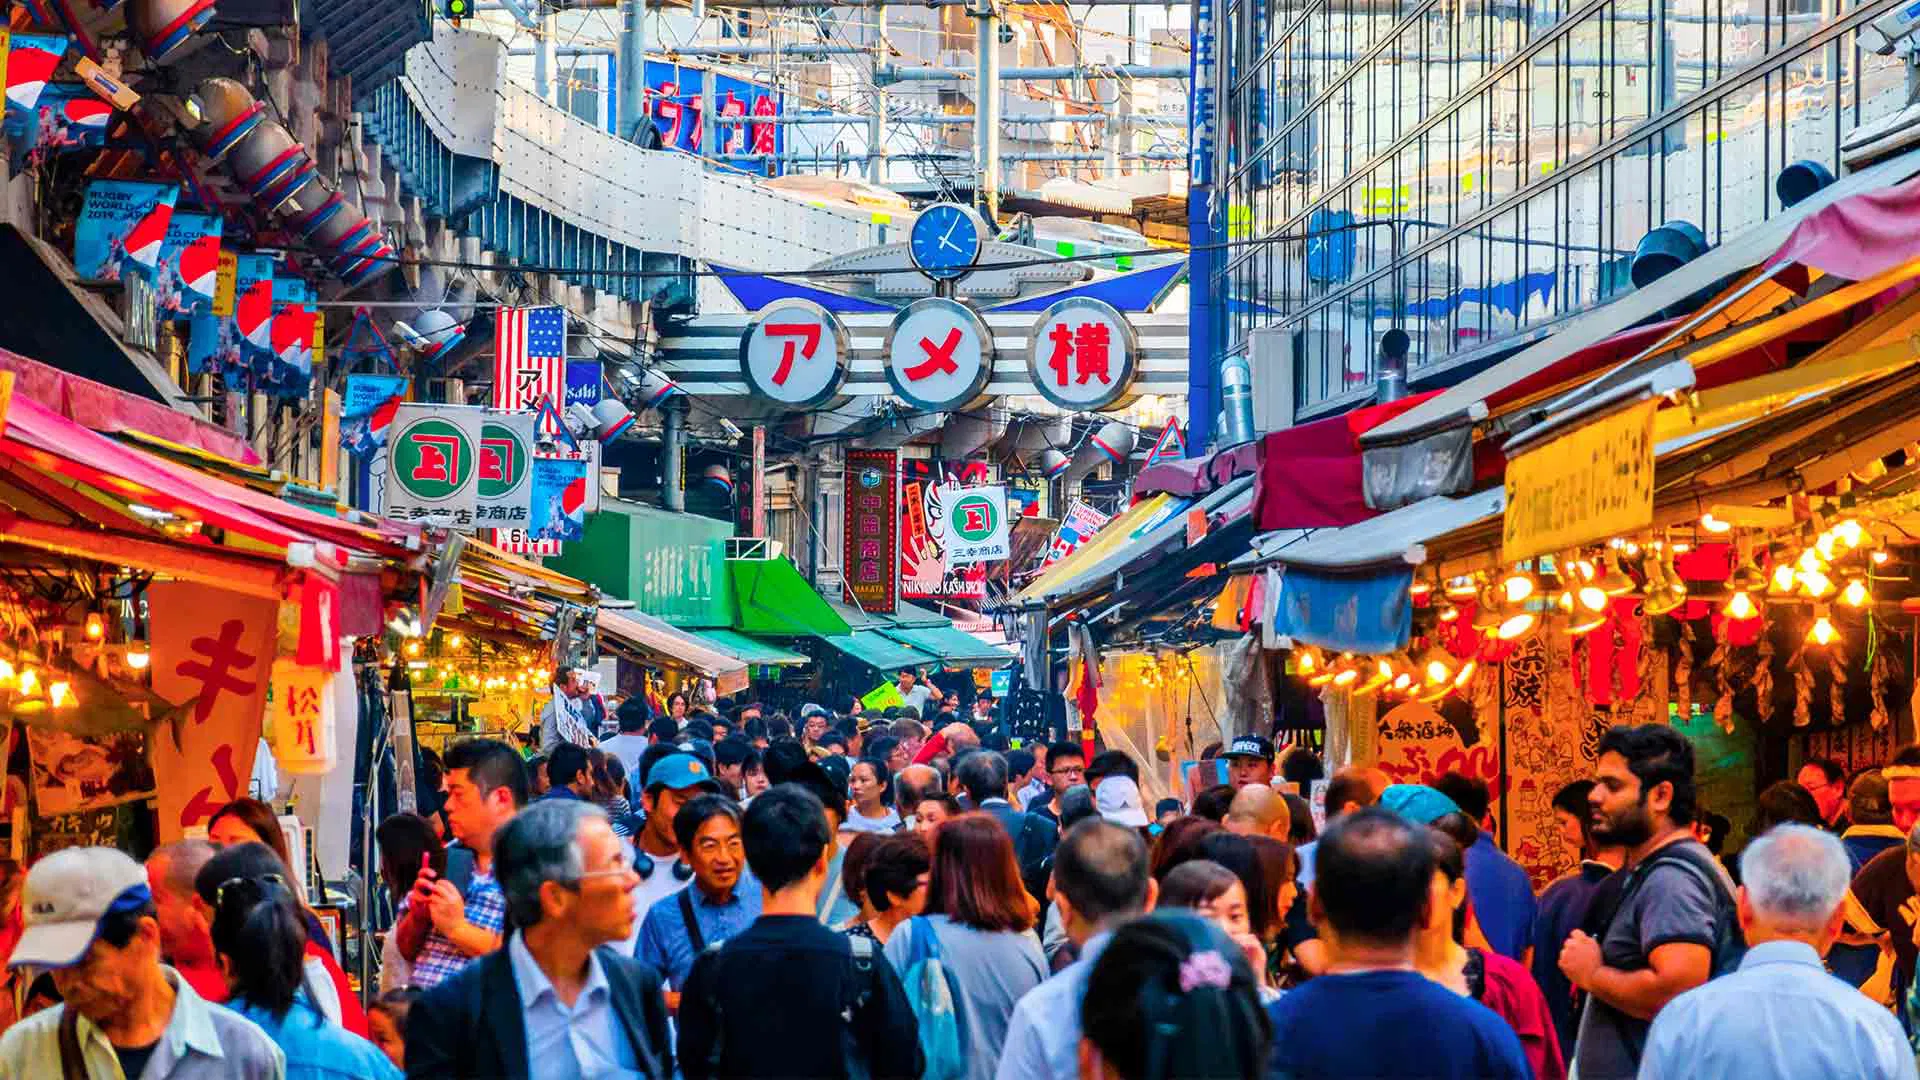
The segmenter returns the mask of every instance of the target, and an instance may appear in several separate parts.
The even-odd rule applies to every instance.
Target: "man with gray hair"
[[[209,918],[203,904],[196,904],[195,878],[218,850],[206,839],[187,838],[157,847],[146,860],[145,868],[154,904],[163,957],[208,1001],[224,1004],[230,996],[225,977],[218,964],[210,934]]]
[[[660,972],[606,945],[630,938],[635,916],[631,892],[639,883],[625,844],[614,834],[605,812],[591,802],[543,801],[520,812],[492,837],[493,871],[505,899],[510,930],[505,947],[476,960],[420,998],[409,1014],[406,1033],[408,1074],[412,1077],[479,1076],[639,1076],[667,1080],[674,1072]]]
[[[958,760],[955,777],[971,801],[971,808],[993,815],[1012,839],[1023,879],[1036,899],[1044,899],[1047,879],[1046,859],[1053,854],[1059,836],[1052,822],[1038,816],[1016,810],[1008,800],[1009,771],[1006,759],[996,751],[973,751]]]
[[[1822,958],[1841,932],[1850,869],[1846,851],[1837,837],[1807,826],[1781,825],[1748,844],[1739,860],[1743,883],[1737,895],[1739,921],[1750,948],[1736,971],[1676,997],[1655,1017],[1638,1073],[1640,1078],[1715,1076],[1754,1078],[1846,1077],[1915,1078],[1915,1060],[1901,1027],[1890,1013],[1823,969]]]

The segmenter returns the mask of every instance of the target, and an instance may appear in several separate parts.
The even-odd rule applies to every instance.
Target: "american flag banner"
[[[562,541],[548,538],[535,539],[528,536],[527,529],[494,529],[492,543],[501,550],[514,554],[538,557],[547,556],[556,556],[562,553]]]
[[[564,400],[566,385],[565,339],[566,319],[563,308],[555,306],[532,308],[501,308],[497,316],[493,408],[504,410],[533,409],[544,396],[556,404]],[[558,429],[551,418],[543,417],[540,427],[542,434],[553,434]]]

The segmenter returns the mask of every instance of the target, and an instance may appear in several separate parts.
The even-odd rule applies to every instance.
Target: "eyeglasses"
[[[622,877],[633,872],[632,861],[623,850],[610,860],[611,865],[608,869],[581,873],[572,884],[576,886],[585,881],[603,878]]]
[[[1051,774],[1066,777],[1079,777],[1084,776],[1085,771],[1084,766],[1063,766],[1051,770]]]

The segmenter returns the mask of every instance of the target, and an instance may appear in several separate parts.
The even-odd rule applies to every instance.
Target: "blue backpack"
[[[935,930],[928,919],[918,916],[910,920],[909,951],[901,977],[904,991],[918,1022],[918,1037],[925,1061],[923,1080],[961,1080],[968,1072],[965,1048],[964,1022],[959,1011],[960,991],[956,980],[944,964]]]

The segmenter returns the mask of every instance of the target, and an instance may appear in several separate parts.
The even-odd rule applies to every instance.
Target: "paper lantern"
[[[253,134],[233,149],[227,161],[235,176],[261,206],[270,211],[278,210],[303,188],[318,179],[317,169],[303,147],[278,123],[270,120],[261,122]]]
[[[271,675],[272,701],[273,750],[279,770],[296,775],[326,774],[337,765],[335,704],[331,690],[332,674],[323,668],[299,665],[288,658],[274,661]]]
[[[464,326],[444,309],[434,308],[422,312],[412,323],[421,340],[419,344],[425,349],[429,358],[437,359],[461,344],[466,336]]]
[[[708,466],[703,470],[702,481],[710,490],[724,498],[732,498],[734,486],[730,473],[725,466],[717,463]]]
[[[1066,455],[1056,449],[1047,449],[1039,455],[1037,464],[1040,472],[1047,480],[1056,479],[1064,474],[1070,466],[1070,460]]]
[[[1123,422],[1116,420],[1104,424],[1090,439],[1091,444],[1104,456],[1113,463],[1125,460],[1131,453],[1135,445],[1136,439],[1134,430]]]
[[[603,444],[610,444],[628,430],[636,420],[634,414],[618,398],[606,397],[593,406],[592,413],[598,440]]]

